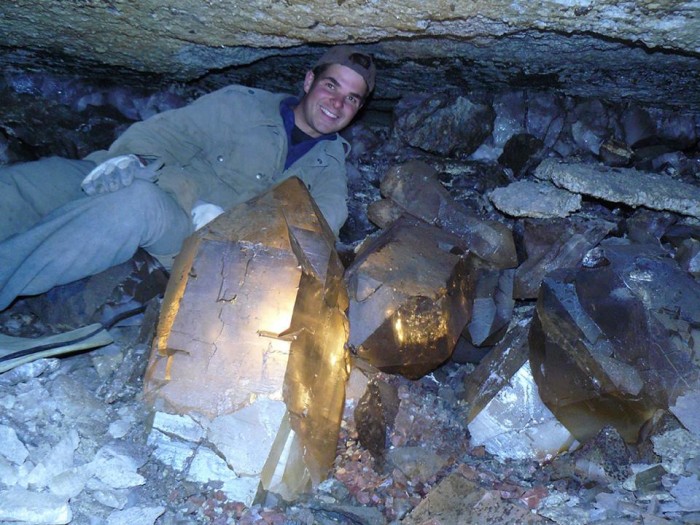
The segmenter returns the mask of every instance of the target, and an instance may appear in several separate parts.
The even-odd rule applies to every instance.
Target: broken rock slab
[[[470,281],[465,260],[458,247],[461,241],[450,234],[416,219],[404,217],[372,240],[363,245],[354,262],[346,271],[345,276],[349,297],[350,344],[357,349],[357,355],[384,372],[398,374],[411,378],[421,377],[449,359],[460,334],[469,319],[471,299]]]
[[[456,201],[440,183],[437,171],[429,165],[421,161],[411,161],[391,168],[382,179],[380,189],[383,196],[392,200],[406,212],[461,238],[470,251],[500,268],[513,268],[518,264],[512,232],[506,225],[494,220],[485,220],[470,213],[464,205]]]
[[[576,444],[573,436],[555,417],[540,399],[530,368],[528,343],[529,319],[525,319],[514,326],[500,343],[485,357],[468,377],[465,383],[465,397],[470,407],[468,427],[471,436],[470,445],[475,446],[484,446],[488,452],[502,460],[511,459],[529,459],[539,461],[548,460]]]
[[[580,195],[558,188],[552,184],[545,182],[538,182],[523,180],[512,183],[507,186],[494,189],[489,195],[489,199],[498,210],[512,217],[521,217],[544,218],[565,217],[581,208],[581,199]]]
[[[700,284],[684,271],[656,245],[638,245],[611,239],[596,248],[597,254],[579,269],[563,269],[552,272],[543,281],[530,334],[530,357],[533,372],[542,399],[562,423],[582,442],[594,436],[603,426],[612,425],[629,442],[636,442],[641,427],[658,409],[667,410],[682,395],[697,391],[700,377],[697,360],[698,344],[697,332],[700,327]]]
[[[535,171],[535,176],[540,179],[550,181],[557,186],[572,192],[592,196],[609,202],[622,203],[634,207],[642,206],[657,210],[665,210],[700,219],[700,186],[688,184],[664,175],[641,171],[631,168],[611,168],[603,165],[564,161],[554,158],[544,159]]]
[[[230,498],[249,505],[270,491],[290,500],[323,480],[334,459],[348,373],[345,345],[349,333],[346,319],[347,295],[342,277],[344,270],[334,248],[334,236],[302,183],[293,177],[266,193],[223,214],[187,240],[175,264],[166,294],[145,380],[145,397],[155,414],[164,413],[185,418],[156,418],[150,439],[161,459],[173,456],[172,466],[184,466],[187,479],[220,482]]]

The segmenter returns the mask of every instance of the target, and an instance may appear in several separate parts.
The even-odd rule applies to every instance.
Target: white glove
[[[224,212],[224,209],[214,204],[198,201],[191,211],[192,220],[195,230],[198,230],[213,220]]]
[[[153,182],[157,180],[156,170],[162,166],[162,163],[153,163],[147,166],[135,155],[131,154],[112,158],[100,164],[89,173],[81,183],[81,187],[87,195],[92,195],[113,192],[130,185],[135,178]]]

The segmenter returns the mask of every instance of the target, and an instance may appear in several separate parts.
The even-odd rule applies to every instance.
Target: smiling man
[[[54,286],[92,275],[128,260],[140,246],[168,266],[186,237],[219,213],[267,191],[285,179],[296,176],[304,182],[332,230],[337,234],[347,217],[347,190],[345,160],[350,145],[337,133],[350,124],[374,88],[376,70],[372,58],[345,45],[330,48],[305,76],[301,98],[240,86],[230,86],[204,96],[185,107],[164,112],[129,127],[107,150],[95,152],[80,160],[52,158],[0,168],[0,311],[19,296],[43,293]]]
[[[317,137],[342,130],[349,124],[363,105],[367,96],[374,88],[374,70],[370,56],[354,53],[346,46],[339,46],[326,53],[314,69],[306,74],[304,85],[305,96],[294,109],[295,122],[300,129],[311,137]]]

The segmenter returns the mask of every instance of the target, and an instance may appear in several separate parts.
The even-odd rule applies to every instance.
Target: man
[[[376,69],[370,56],[355,52],[350,46],[336,46],[324,54],[313,69],[306,73],[302,99],[241,86],[230,86],[204,96],[184,108],[167,111],[133,125],[105,151],[94,152],[82,160],[69,160],[56,157],[0,169],[0,312],[18,296],[43,293],[54,286],[92,275],[128,260],[140,246],[168,266],[188,235],[219,213],[260,194],[289,177],[296,176],[303,181],[336,235],[347,216],[345,166],[348,144],[337,134],[354,119],[374,87]]]

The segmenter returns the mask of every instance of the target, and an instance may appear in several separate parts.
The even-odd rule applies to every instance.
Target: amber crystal
[[[700,375],[697,360],[698,344],[695,335],[700,324],[700,286],[656,245],[641,245],[612,240],[601,244],[593,258],[581,268],[561,269],[548,275],[543,282],[530,335],[530,354],[533,374],[543,400],[562,423],[581,441],[591,438],[606,425],[612,425],[629,442],[636,442],[641,426],[659,409],[669,409],[678,397],[698,390]]]
[[[459,336],[470,316],[472,283],[469,277],[465,256],[458,247],[461,241],[450,234],[416,219],[404,217],[396,222],[372,242],[366,244],[345,275],[349,295],[350,343],[358,350],[358,354],[384,372],[401,374],[411,378],[418,378],[436,368],[450,357]]]
[[[348,335],[343,268],[334,247],[334,237],[301,181],[291,178],[264,195],[229,211],[189,238],[175,264],[162,309],[159,327],[145,380],[146,398],[155,411],[189,415],[201,424],[218,454],[224,454],[232,479],[246,479],[250,498],[251,479],[259,481],[258,498],[268,490],[290,499],[323,480],[333,462],[343,406],[348,367],[345,346]]]
[[[460,203],[454,200],[438,180],[437,171],[422,161],[411,161],[391,168],[382,180],[381,187],[382,195],[392,200],[406,212],[457,236],[462,239],[469,251],[500,268],[513,268],[518,264],[512,232],[507,226],[496,221],[482,219],[472,214]]]

